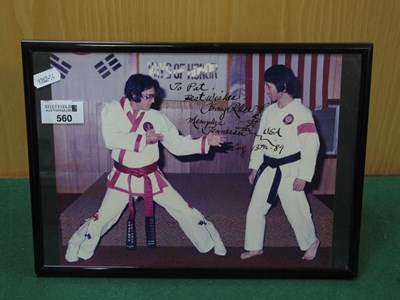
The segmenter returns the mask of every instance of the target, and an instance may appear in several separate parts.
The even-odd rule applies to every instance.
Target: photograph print
[[[27,101],[27,121],[33,124],[29,138],[31,173],[39,178],[31,181],[33,206],[36,271],[38,275],[148,276],[233,277],[354,277],[355,271],[350,268],[357,258],[350,255],[357,245],[348,242],[355,217],[349,207],[343,212],[344,203],[361,199],[348,199],[361,187],[349,185],[344,191],[338,189],[341,179],[359,182],[356,155],[345,148],[353,132],[342,128],[352,122],[359,124],[363,116],[350,116],[345,107],[360,107],[363,94],[359,91],[368,87],[368,64],[363,61],[365,54],[348,46],[324,47],[276,45],[226,46],[183,44],[167,48],[162,45],[118,44],[50,42],[25,41],[22,48],[26,50],[24,61]],[[349,161],[354,167],[353,174],[344,175]],[[349,88],[349,79],[356,83],[356,88]],[[342,158],[339,153],[348,153],[350,158]]]

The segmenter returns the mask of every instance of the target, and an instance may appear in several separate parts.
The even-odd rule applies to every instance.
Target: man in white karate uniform
[[[266,223],[266,215],[271,207],[275,202],[278,194],[285,214],[294,231],[299,246],[305,253],[302,258],[307,261],[315,258],[320,243],[316,235],[310,208],[304,190],[306,183],[312,180],[314,173],[319,146],[319,139],[311,111],[301,103],[300,99],[294,98],[296,87],[296,78],[292,70],[283,65],[274,65],[265,71],[264,76],[266,91],[272,103],[263,113],[258,131],[253,146],[249,166],[252,171],[249,177],[249,181],[253,186],[253,192],[246,218],[245,247],[246,252],[241,254],[241,259],[247,259],[263,253],[265,227]]]
[[[76,262],[79,258],[87,260],[92,257],[101,237],[116,223],[127,204],[129,204],[129,216],[127,230],[127,249],[136,249],[135,212],[133,198],[138,197],[144,197],[146,236],[147,246],[151,248],[156,247],[154,212],[153,201],[165,209],[179,224],[181,228],[200,253],[208,252],[213,248],[215,254],[222,256],[226,255],[226,250],[218,232],[210,221],[205,219],[203,215],[196,209],[189,206],[186,202],[164,177],[157,164],[159,157],[159,142],[174,155],[207,154],[211,146],[220,146],[227,140],[225,135],[212,134],[195,139],[189,136],[182,136],[170,120],[161,112],[150,108],[160,88],[158,82],[149,76],[141,74],[134,74],[127,80],[124,92],[125,96],[119,101],[115,101],[105,104],[101,114],[103,135],[106,147],[111,150],[111,155],[114,161],[114,166],[108,176],[107,190],[101,206],[95,215],[87,220],[73,235],[69,241],[65,257],[68,262]]]

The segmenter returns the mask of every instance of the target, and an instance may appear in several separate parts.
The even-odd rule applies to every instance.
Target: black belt
[[[276,171],[272,184],[267,200],[271,205],[275,204],[278,189],[281,179],[282,174],[280,168],[280,166],[300,160],[301,156],[300,152],[296,153],[279,159],[266,156],[264,156],[264,160],[257,171],[253,184],[251,194],[252,195],[257,182],[262,173],[267,167],[270,167],[277,170]]]

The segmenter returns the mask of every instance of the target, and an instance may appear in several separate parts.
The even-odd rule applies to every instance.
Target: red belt
[[[121,164],[114,160],[114,167],[122,173],[128,174],[139,178],[144,177],[144,201],[145,213],[144,211],[145,216],[150,217],[154,216],[153,194],[152,185],[151,181],[148,175],[158,170],[158,166],[156,162],[150,165],[139,168],[130,168],[125,166]],[[128,179],[129,191],[129,218],[133,219],[134,215],[134,207],[132,202],[132,198],[133,194],[131,190],[131,184],[130,180],[131,178],[129,175]]]

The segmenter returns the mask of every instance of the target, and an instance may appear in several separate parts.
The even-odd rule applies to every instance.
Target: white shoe
[[[76,256],[72,256],[68,255],[68,252],[65,256],[65,258],[68,262],[72,263],[74,262],[76,262],[80,259]]]
[[[227,252],[227,251],[224,245],[220,242],[216,242],[215,246],[214,247],[214,253],[219,256],[225,256]]]

